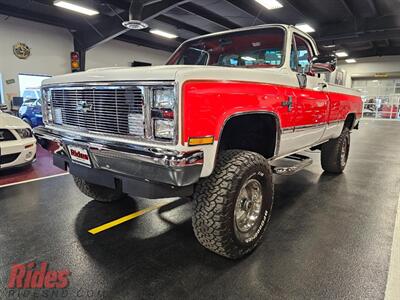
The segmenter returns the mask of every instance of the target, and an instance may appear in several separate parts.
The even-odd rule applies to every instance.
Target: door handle
[[[288,96],[288,100],[286,101],[281,102],[282,107],[283,106],[287,106],[288,107],[288,111],[290,112],[292,111],[293,103],[293,96]]]

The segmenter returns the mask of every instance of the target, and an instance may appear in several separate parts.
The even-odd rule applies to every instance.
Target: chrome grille
[[[144,136],[144,93],[143,87],[134,86],[122,87],[105,87],[97,86],[95,87],[63,88],[50,89],[50,92],[54,123],[76,127],[78,130],[91,132],[108,133],[122,135],[131,135]]]

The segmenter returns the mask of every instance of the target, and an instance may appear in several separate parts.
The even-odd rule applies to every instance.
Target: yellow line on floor
[[[136,212],[120,218],[97,227],[89,230],[88,232],[94,235],[114,227],[126,222],[143,215],[146,213],[150,212],[159,208],[167,204],[169,204],[169,202],[167,203],[163,203],[152,206]]]

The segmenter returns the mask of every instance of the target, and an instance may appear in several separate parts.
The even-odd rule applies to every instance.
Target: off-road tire
[[[343,171],[346,166],[349,153],[350,143],[350,132],[348,128],[344,128],[341,134],[338,138],[331,140],[322,145],[321,150],[321,164],[324,171],[335,174],[339,174],[343,172]],[[342,156],[342,151],[344,147],[345,155],[344,162]]]
[[[237,150],[229,150],[221,153],[218,158],[214,171],[209,177],[200,180],[195,189],[194,197],[195,203],[194,214],[192,220],[194,232],[199,242],[208,249],[222,256],[232,259],[236,259],[240,258],[254,250],[261,240],[270,218],[273,202],[273,189],[271,169],[266,159],[262,156],[254,152]],[[234,212],[237,199],[242,186],[251,179],[256,179],[261,183],[262,203],[260,215],[254,227],[256,230],[253,236],[246,242],[239,240],[237,233],[237,229]]]
[[[126,195],[122,193],[121,188],[117,189],[112,189],[102,186],[90,183],[78,177],[73,176],[74,181],[76,185],[82,193],[91,198],[99,202],[106,203],[117,201],[121,199]]]

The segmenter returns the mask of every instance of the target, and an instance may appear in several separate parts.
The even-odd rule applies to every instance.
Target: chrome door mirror
[[[315,56],[313,57],[311,61],[311,72],[316,73],[330,73],[336,70],[337,60],[336,56],[332,55],[323,55],[319,54],[321,55]]]

